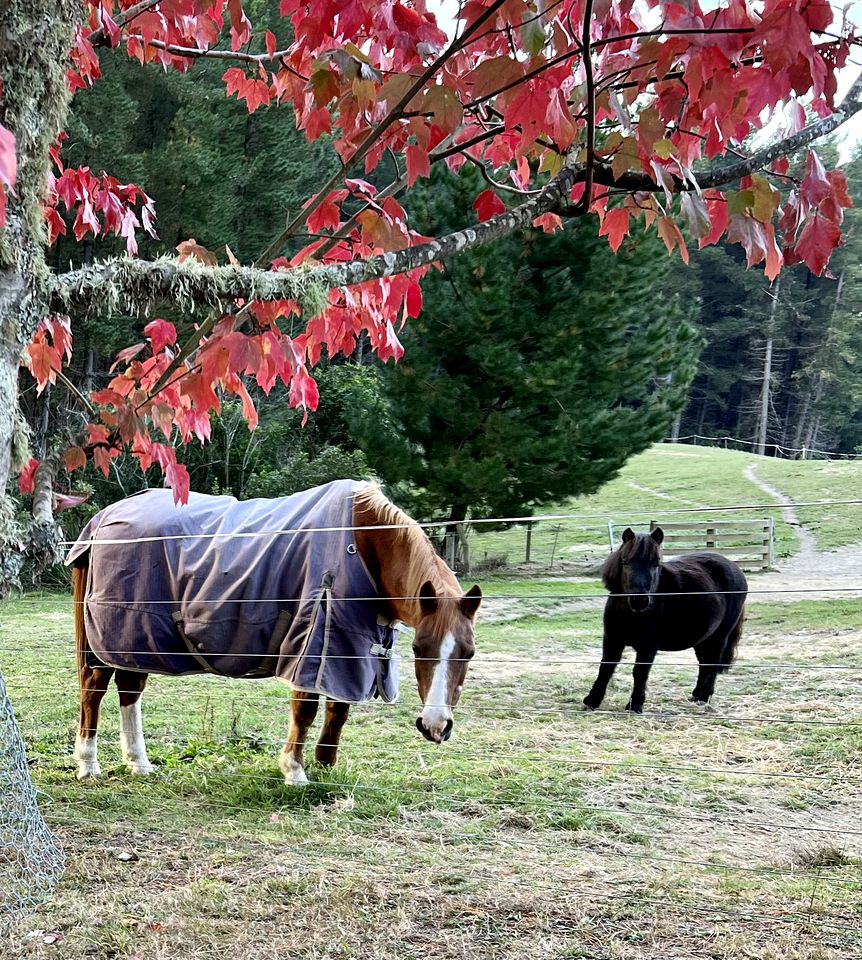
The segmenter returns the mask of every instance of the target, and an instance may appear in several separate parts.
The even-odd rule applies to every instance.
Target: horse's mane
[[[659,545],[649,534],[640,534],[625,542],[607,558],[601,569],[600,575],[605,586],[610,592],[618,592],[621,585],[621,577],[623,560],[630,560],[642,556],[657,562],[661,562],[661,553]]]
[[[406,583],[418,585],[430,579],[439,594],[448,595],[454,590],[460,597],[460,588],[455,577],[437,553],[427,534],[421,526],[387,498],[378,484],[369,482],[359,489],[354,496],[355,504],[375,517],[371,525],[391,525],[398,528],[385,531],[394,539],[394,546],[403,550],[402,574]]]

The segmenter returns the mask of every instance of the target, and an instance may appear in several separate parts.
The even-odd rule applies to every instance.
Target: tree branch
[[[425,85],[468,41],[471,35],[503,5],[506,0],[493,0],[489,7],[477,18],[461,37],[455,39],[421,74],[399,100],[369,132],[343,166],[331,176],[302,211],[288,223],[285,228],[256,261],[257,266],[267,264],[279,254],[286,241],[292,236],[298,226],[312,214],[326,199],[331,190],[338,185],[351,169],[363,160],[380,137],[400,116],[412,99],[423,89]]]
[[[166,258],[153,262],[125,259],[88,265],[49,280],[52,308],[60,312],[78,311],[123,310],[133,313],[147,313],[159,304],[170,303],[180,310],[191,311],[200,306],[216,310],[239,299],[250,300],[292,299],[299,302],[308,316],[321,308],[327,290],[406,272],[475,248],[530,225],[537,215],[556,210],[568,215],[574,208],[565,207],[568,194],[574,184],[587,180],[586,168],[574,160],[574,151],[567,157],[564,168],[534,197],[496,217],[423,244],[361,260],[325,265],[305,265],[285,271],[271,271],[253,267],[205,267],[197,263]],[[713,187],[731,183],[780,157],[795,151],[834,130],[862,108],[862,78],[860,74],[836,113],[739,161],[698,176],[700,187]],[[610,167],[598,163],[593,170],[593,182],[619,190],[654,192],[664,189],[647,176],[630,173],[615,178]],[[675,180],[677,190],[693,190],[691,183]]]
[[[360,260],[324,265],[305,265],[289,270],[271,271],[253,267],[222,266],[213,268],[167,258],[153,262],[123,259],[88,265],[55,277],[50,282],[52,306],[57,310],[93,312],[108,309],[147,313],[159,304],[170,303],[180,310],[192,310],[198,307],[216,308],[238,300],[298,300],[310,312],[319,308],[326,290],[406,272],[477,247],[529,225],[535,217],[560,205],[575,182],[584,176],[584,170],[570,156],[565,167],[536,196],[518,206],[483,223],[413,247]]]
[[[289,49],[274,51],[271,55],[267,53],[253,54],[244,52],[212,48],[208,49],[201,48],[185,47],[153,39],[148,41],[138,35],[128,39],[136,39],[144,45],[163,50],[174,56],[198,59],[204,58],[245,62],[257,64],[264,62],[276,61],[288,55],[292,51]]]

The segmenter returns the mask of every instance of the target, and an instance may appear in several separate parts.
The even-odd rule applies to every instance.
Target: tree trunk
[[[37,551],[45,540],[57,540],[43,529],[45,523],[52,527],[50,490],[45,511],[45,495],[33,503],[40,507],[40,519],[27,537],[13,525],[11,506],[5,495],[8,482],[29,457],[27,431],[18,408],[18,371],[23,352],[39,323],[48,313],[47,272],[42,207],[49,163],[48,149],[56,140],[65,120],[68,97],[66,71],[73,27],[83,14],[78,0],[46,0],[38,5],[26,0],[6,0],[0,4],[0,73],[3,83],[0,120],[16,137],[17,175],[14,190],[7,191],[7,224],[0,232],[0,398],[0,534],[0,594],[16,583],[20,562],[20,543]]]
[[[760,399],[760,407],[757,431],[757,453],[765,456],[766,446],[772,370],[773,337],[775,318],[780,290],[780,277],[775,281],[770,312],[763,369],[763,378]]]

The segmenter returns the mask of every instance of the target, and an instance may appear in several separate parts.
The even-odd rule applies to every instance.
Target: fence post
[[[553,566],[554,561],[556,552],[559,534],[562,528],[562,524],[558,524],[555,528],[555,534],[554,539],[549,566]]]
[[[775,547],[774,524],[774,518],[768,518],[768,563],[770,569],[775,566]]]
[[[608,534],[610,550],[612,553],[615,549],[614,532],[614,528],[613,521],[608,520],[607,524],[608,530]]]
[[[532,532],[533,523],[528,521],[527,526],[526,536],[525,562],[530,564],[531,560]]]
[[[706,534],[706,549],[715,549],[716,545],[716,528],[707,527]]]
[[[454,570],[455,566],[456,546],[456,535],[454,531],[447,528],[445,535],[445,548],[446,562],[450,569]]]

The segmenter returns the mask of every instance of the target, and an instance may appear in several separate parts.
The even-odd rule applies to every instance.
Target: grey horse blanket
[[[91,649],[101,662],[119,669],[178,675],[205,671],[232,677],[275,676],[293,688],[356,704],[377,696],[389,701],[398,698],[398,673],[394,650],[396,631],[378,616],[377,588],[355,546],[352,529],[354,492],[362,485],[352,481],[336,481],[289,497],[240,501],[230,496],[190,495],[188,505],[174,506],[171,490],[150,489],[107,507],[89,522],[66,557],[70,564],[90,552],[84,624]]]

